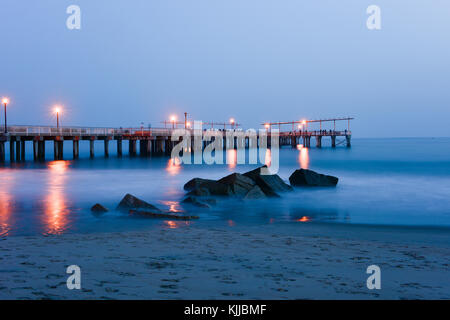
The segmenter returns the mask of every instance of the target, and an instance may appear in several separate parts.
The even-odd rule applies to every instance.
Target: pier
[[[280,146],[290,145],[294,148],[300,145],[307,148],[311,148],[311,137],[314,137],[317,149],[322,147],[322,139],[328,136],[331,140],[331,147],[334,148],[338,145],[344,144],[348,147],[351,147],[351,138],[352,134],[350,130],[350,121],[355,119],[351,117],[346,117],[344,118],[318,119],[319,120],[306,120],[282,122],[267,122],[262,124],[270,134],[272,127],[277,128],[280,136]],[[336,130],[336,122],[340,122],[342,121],[346,122],[347,128],[343,130]],[[333,122],[333,129],[323,129],[323,124]],[[308,129],[309,126],[314,124],[319,125],[318,129],[312,130]],[[344,140],[338,142],[336,139],[340,137],[344,138]],[[286,126],[288,127],[286,131]]]
[[[123,142],[128,140],[128,155],[132,157],[137,155],[146,157],[154,155],[170,155],[173,148],[179,141],[171,141],[172,131],[178,128],[174,124],[172,128],[113,128],[69,127],[31,126],[8,126],[6,133],[0,133],[0,162],[5,162],[7,146],[9,146],[9,162],[25,161],[26,143],[33,143],[33,160],[38,161],[45,161],[47,142],[53,143],[53,160],[63,160],[64,148],[64,141],[71,141],[73,159],[79,158],[80,142],[89,142],[90,157],[94,158],[94,141],[103,141],[103,151],[105,158],[110,155],[109,148],[110,144],[115,143],[118,157],[124,155]],[[299,144],[310,149],[312,136],[316,139],[316,147],[322,147],[322,137],[330,137],[333,148],[344,143],[347,147],[351,147],[351,133],[349,126],[351,118],[338,118],[336,119],[310,120],[266,123],[264,124],[268,138],[268,148],[270,144],[273,126],[278,126],[279,146],[291,146],[296,149]],[[223,136],[225,146],[226,142],[226,123],[203,122],[204,125],[210,125],[218,134]],[[245,137],[241,143],[235,136],[232,143],[235,149],[238,144],[243,145],[247,148],[252,147],[249,137]],[[344,121],[348,121],[348,128],[344,130],[336,130],[336,121]],[[334,121],[334,130],[322,130],[322,122]],[[320,125],[319,130],[307,130],[307,124],[316,122]],[[242,132],[238,124],[231,124],[232,130]],[[293,130],[282,131],[281,126],[291,125]],[[345,137],[344,142],[337,142],[337,137]],[[193,132],[185,122],[184,124],[187,130]],[[207,143],[205,140],[201,146],[206,147]],[[217,130],[218,126],[225,128]],[[259,139],[256,143],[259,147]]]

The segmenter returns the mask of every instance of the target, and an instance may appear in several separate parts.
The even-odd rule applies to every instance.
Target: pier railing
[[[280,137],[301,136],[345,136],[352,135],[351,131],[345,130],[340,131],[336,130],[320,130],[302,131],[298,130],[300,131],[291,131],[281,132],[279,133]]]
[[[166,136],[172,134],[172,129],[162,128],[118,128],[96,127],[70,127],[34,126],[8,126],[7,131],[7,135],[18,136],[118,136],[122,135],[127,136]],[[1,130],[0,135],[6,135]]]

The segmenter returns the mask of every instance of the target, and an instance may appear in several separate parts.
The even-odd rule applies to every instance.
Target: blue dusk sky
[[[56,103],[63,104],[62,125],[103,126],[140,126],[141,122],[161,127],[160,122],[175,113],[181,118],[186,110],[192,119],[207,121],[226,121],[232,116],[246,127],[259,128],[262,122],[351,116],[356,118],[351,127],[354,137],[450,136],[450,0],[370,0],[281,0],[37,0],[0,0],[0,94],[11,98],[8,123],[50,125],[56,121],[51,107]],[[81,30],[69,30],[66,26],[68,5],[78,5],[81,9]],[[381,9],[381,30],[367,30],[368,5],[378,5]],[[1,111],[0,122],[4,121]]]

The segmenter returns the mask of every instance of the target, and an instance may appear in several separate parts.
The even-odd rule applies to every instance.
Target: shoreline
[[[448,275],[450,268],[450,234],[446,232],[431,232],[427,230],[393,230],[371,226],[308,224],[288,226],[276,223],[270,225],[254,226],[214,227],[196,224],[173,229],[150,228],[145,231],[136,231],[86,234],[67,234],[55,236],[14,236],[0,240],[0,299],[450,299],[450,282]],[[366,286],[366,268],[373,263],[381,267],[382,290],[368,290]],[[79,265],[82,273],[81,290],[68,290],[66,286],[66,267],[73,264]]]

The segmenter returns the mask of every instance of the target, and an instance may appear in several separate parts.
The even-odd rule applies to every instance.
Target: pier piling
[[[122,155],[122,139],[117,139],[117,153],[120,158]]]
[[[79,137],[75,137],[73,140],[73,159],[78,159],[79,157]]]
[[[5,143],[4,141],[0,141],[0,162],[5,162]]]
[[[105,138],[104,143],[104,155],[105,157],[109,157],[109,139],[107,138]]]
[[[0,132],[0,162],[6,162],[6,143],[9,143],[9,162],[24,161],[26,157],[26,141],[33,141],[33,158],[36,162],[45,160],[45,141],[50,141],[54,143],[54,160],[63,160],[63,150],[64,140],[72,140],[73,146],[73,159],[78,159],[80,155],[80,141],[89,141],[89,150],[90,158],[94,157],[95,140],[103,140],[105,157],[109,157],[109,140],[117,140],[117,156],[123,156],[123,141],[127,139],[129,146],[129,156],[136,156],[138,147],[141,156],[145,157],[153,155],[169,155],[179,141],[172,141],[171,139],[174,128],[131,128],[127,129],[119,128],[44,127],[32,126],[10,126],[7,133]],[[305,148],[311,148],[311,137],[314,137],[317,148],[322,148],[322,137],[330,137],[332,147],[346,144],[347,147],[351,147],[351,132],[348,125],[346,130],[336,131],[335,124],[332,130],[322,130],[322,122],[331,121],[334,125],[336,121],[345,120],[349,122],[354,118],[337,118],[335,119],[309,120],[286,122],[264,123],[265,130],[261,130],[261,134],[267,138],[262,140],[261,136],[247,134],[243,136],[233,134],[234,130],[228,131],[215,129],[215,135],[207,142],[203,141],[202,130],[189,129],[191,135],[189,144],[188,140],[184,149],[198,152],[218,139],[222,142],[224,147],[233,148],[270,148],[274,145],[297,147],[302,141]],[[320,122],[320,130],[308,130],[308,123]],[[280,126],[288,123],[293,128],[286,131],[281,131]],[[345,137],[345,141],[336,141],[337,137]],[[270,128],[275,125],[279,127],[275,132]],[[193,136],[194,132],[199,134]]]
[[[90,139],[90,158],[94,158],[95,154],[94,145],[95,139],[96,138],[92,137]]]

